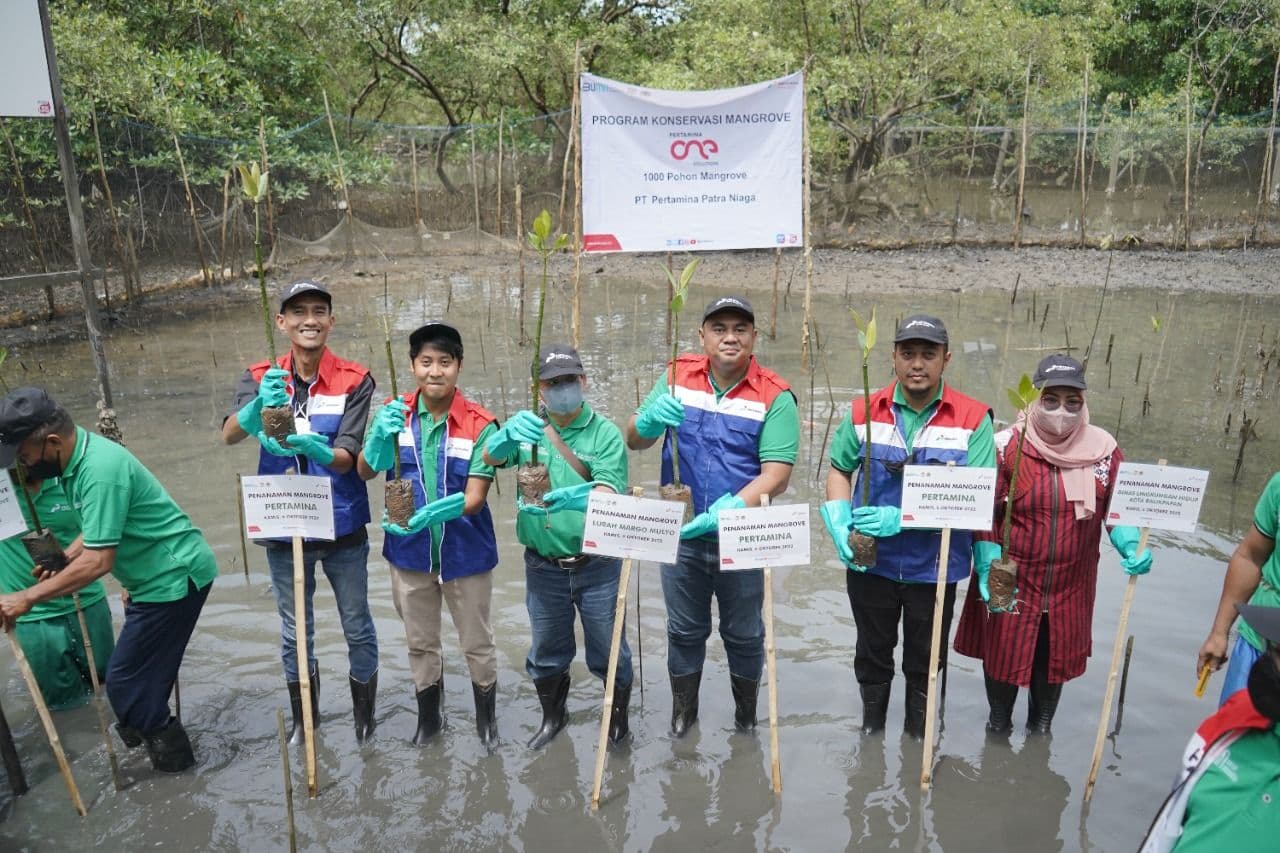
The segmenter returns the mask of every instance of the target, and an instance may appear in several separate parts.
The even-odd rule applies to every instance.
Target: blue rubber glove
[[[384,518],[382,528],[393,535],[403,536],[417,533],[429,527],[457,519],[462,516],[465,503],[465,494],[460,491],[432,502],[418,509],[409,520],[407,527],[392,524]]]
[[[285,441],[295,454],[301,455],[312,461],[324,466],[330,465],[333,461],[335,456],[333,449],[329,445],[329,438],[325,435],[314,433],[296,434],[288,436]]]
[[[662,435],[668,427],[678,427],[683,421],[685,416],[684,407],[676,397],[669,393],[664,393],[649,406],[639,411],[636,418],[635,427],[637,434],[646,439],[655,439]]]
[[[262,448],[272,455],[284,457],[294,457],[299,454],[296,451],[282,445],[273,437],[267,435],[260,431],[255,435]]]
[[[901,511],[899,507],[889,506],[862,506],[852,510],[853,528],[862,534],[879,538],[885,538],[897,535],[901,530]]]
[[[838,556],[845,565],[851,568],[861,568],[864,572],[866,567],[855,567],[853,560],[853,552],[848,542],[849,533],[852,525],[852,510],[849,500],[830,500],[821,505],[820,513],[829,534],[835,546]]]
[[[398,436],[404,429],[409,408],[400,400],[392,400],[383,406],[375,415],[370,429],[363,444],[363,453],[366,463],[372,470],[381,472],[393,468],[398,446]]]
[[[1136,527],[1128,526],[1118,526],[1112,529],[1110,536],[1111,541],[1122,558],[1121,565],[1127,575],[1143,575],[1150,571],[1153,559],[1149,548],[1144,548],[1141,554],[1137,554],[1137,548],[1142,535]]]
[[[978,580],[978,592],[983,602],[990,602],[990,593],[988,585],[991,563],[1000,558],[1001,546],[997,543],[985,541],[974,541],[973,546],[973,561],[974,571]]]
[[[531,411],[523,410],[517,412],[489,437],[484,450],[495,460],[505,460],[516,451],[521,443],[537,444],[544,435],[545,422]]]
[[[236,413],[237,422],[247,435],[255,435],[262,431],[261,412],[264,407],[276,407],[288,405],[289,399],[286,389],[286,381],[289,375],[286,371],[275,366],[267,370],[259,384],[257,395]]]
[[[598,485],[594,482],[587,482],[581,484],[554,489],[543,495],[546,512],[551,513],[566,511],[586,512],[590,493]]]
[[[732,493],[726,493],[710,505],[707,510],[695,517],[681,528],[681,539],[693,539],[717,532],[719,514],[722,510],[743,509],[746,505],[742,498]]]

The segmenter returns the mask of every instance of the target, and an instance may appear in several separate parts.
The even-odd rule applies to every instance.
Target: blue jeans
[[[304,545],[303,556],[305,582],[307,647],[311,671],[316,667],[313,600],[316,585],[315,568],[319,561],[333,590],[343,631],[347,642],[350,676],[361,683],[367,682],[378,669],[378,652],[376,631],[368,603],[368,576],[367,563],[369,548],[367,540],[355,544],[339,546],[324,542],[309,542]],[[294,611],[293,559],[291,545],[271,542],[266,547],[272,585],[281,621],[281,656],[287,682],[299,680]]]
[[[1248,676],[1253,664],[1262,657],[1262,652],[1255,648],[1241,636],[1237,635],[1236,640],[1231,650],[1219,700],[1219,706],[1225,703],[1230,696],[1236,692],[1247,687]]]
[[[764,649],[764,627],[761,615],[764,591],[762,570],[720,571],[718,540],[693,539],[681,541],[676,564],[661,564],[661,575],[668,622],[668,669],[673,676],[686,675],[703,670],[706,653],[706,642],[711,633],[711,600],[713,592],[719,604],[719,629],[725,648],[731,675],[759,681],[763,665]]]
[[[531,678],[538,680],[567,671],[576,654],[574,620],[575,606],[583,626],[586,661],[589,671],[601,679],[606,679],[622,561],[613,557],[593,556],[579,569],[567,570],[529,549],[525,549],[526,603],[530,618],[532,644],[526,662],[526,669]],[[631,655],[624,630],[621,639],[615,683],[623,686],[631,684],[633,677]]]

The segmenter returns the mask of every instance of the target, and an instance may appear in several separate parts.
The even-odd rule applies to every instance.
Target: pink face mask
[[[1036,405],[1031,414],[1036,430],[1044,435],[1059,438],[1067,436],[1074,432],[1080,424],[1083,412],[1069,412],[1063,407],[1049,412]]]

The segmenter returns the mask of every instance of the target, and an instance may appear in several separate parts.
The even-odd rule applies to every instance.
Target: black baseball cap
[[[314,280],[301,280],[285,286],[280,293],[280,312],[284,311],[286,305],[293,299],[303,295],[315,294],[323,298],[332,309],[332,296],[324,286]]]
[[[41,388],[28,386],[16,389],[7,394],[0,402],[0,469],[10,468],[14,464],[20,444],[38,429],[51,421],[58,410],[58,404]]]
[[[1240,615],[1250,627],[1265,639],[1273,643],[1280,643],[1280,607],[1273,607],[1244,604],[1237,604],[1236,607]]]
[[[576,376],[585,376],[585,372],[578,352],[571,346],[557,343],[543,346],[539,355],[539,380],[549,380],[569,375]]]
[[[463,350],[462,338],[458,330],[451,325],[441,322],[433,322],[419,327],[410,334],[409,347],[411,353],[417,353],[422,346],[429,342],[441,340],[447,340],[456,345],[459,353]]]
[[[905,318],[898,327],[894,339],[895,344],[906,341],[919,340],[948,346],[949,342],[948,333],[942,321],[938,318],[923,314],[915,314]]]
[[[703,324],[714,314],[728,311],[738,313],[745,316],[749,322],[754,323],[754,312],[749,302],[744,298],[737,296],[722,296],[711,300],[706,307],[702,319]]]
[[[1033,378],[1033,385],[1037,388],[1060,386],[1087,390],[1083,365],[1074,359],[1064,354],[1051,354],[1040,361]]]

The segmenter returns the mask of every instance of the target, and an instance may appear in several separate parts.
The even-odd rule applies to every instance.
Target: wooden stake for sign
[[[77,813],[82,817],[87,814],[51,716],[27,659],[13,631],[9,631],[5,633],[9,640],[16,662],[31,694],[33,702],[44,728],[62,776]]]
[[[123,790],[117,758],[109,731],[108,721],[103,704],[92,641],[84,611],[80,601],[79,592],[74,592],[73,598],[90,673],[91,683],[94,695],[94,703],[101,733],[105,743],[114,786],[118,790]]]
[[[813,263],[812,258],[811,208],[811,152],[806,102],[802,117],[803,157],[803,193],[804,217],[803,221],[804,239],[804,255],[806,271],[806,281],[801,349],[802,368],[808,370],[810,362],[810,332],[812,297]],[[809,64],[807,59],[806,70]]]
[[[778,710],[776,648],[773,613],[772,574],[771,568],[766,566],[763,570],[764,595],[763,602],[763,612],[765,631],[765,646],[768,681],[768,705],[770,736],[771,776],[772,788],[775,794],[782,794],[782,785],[778,733]],[[761,495],[761,507],[769,506],[770,499],[769,494]]]
[[[626,612],[626,601],[633,560],[629,556],[622,563],[615,608],[612,637],[605,686],[601,727],[598,741],[590,808],[594,811],[599,808],[599,804],[603,773],[607,754],[608,736],[612,713],[612,703],[616,682],[616,673]],[[643,489],[635,486],[631,491],[633,497],[642,497]]]
[[[581,268],[583,248],[582,221],[582,167],[580,126],[581,122],[581,58],[580,43],[575,43],[574,92],[571,111],[574,157],[574,200],[573,221],[574,271],[573,276],[572,339],[574,348],[580,347],[581,281]]]
[[[294,815],[292,779],[288,751],[288,742],[282,710],[278,709],[277,714],[278,727],[283,773],[288,826],[289,848],[291,853],[296,853],[297,847]]]
[[[295,612],[295,629],[299,678],[301,695],[308,698],[311,694],[309,657],[307,643],[303,540],[301,536],[293,536],[292,541],[293,571]],[[314,722],[312,715],[312,702],[302,701],[308,796],[313,799],[318,795]]]
[[[238,512],[241,550],[245,579],[249,581],[249,572],[245,514],[243,503],[243,496],[242,475],[237,473],[236,477],[237,485],[236,503]]]
[[[926,706],[925,729],[921,777],[921,790],[926,791],[930,788],[932,777],[932,766],[938,707],[938,675],[948,568],[951,533],[951,528],[947,526],[942,528],[935,589],[935,603],[932,622],[930,658]],[[948,462],[948,468],[954,467],[955,462]]]
[[[1018,169],[1018,186],[1014,216],[1013,245],[1015,249],[1020,246],[1024,204],[1025,204],[1025,179],[1027,155],[1030,86],[1032,66],[1032,61],[1029,57],[1025,76],[1024,89],[1024,99]]]
[[[1130,575],[1122,604],[1101,712],[1089,772],[1084,791],[1084,800],[1087,804],[1091,799],[1099,770],[1106,733],[1120,667],[1122,651],[1127,630],[1127,625],[1135,591],[1138,575]],[[1143,527],[1135,554],[1141,554],[1147,547],[1149,528]],[[1159,459],[1158,464],[1162,466],[1167,463],[1167,459]]]

